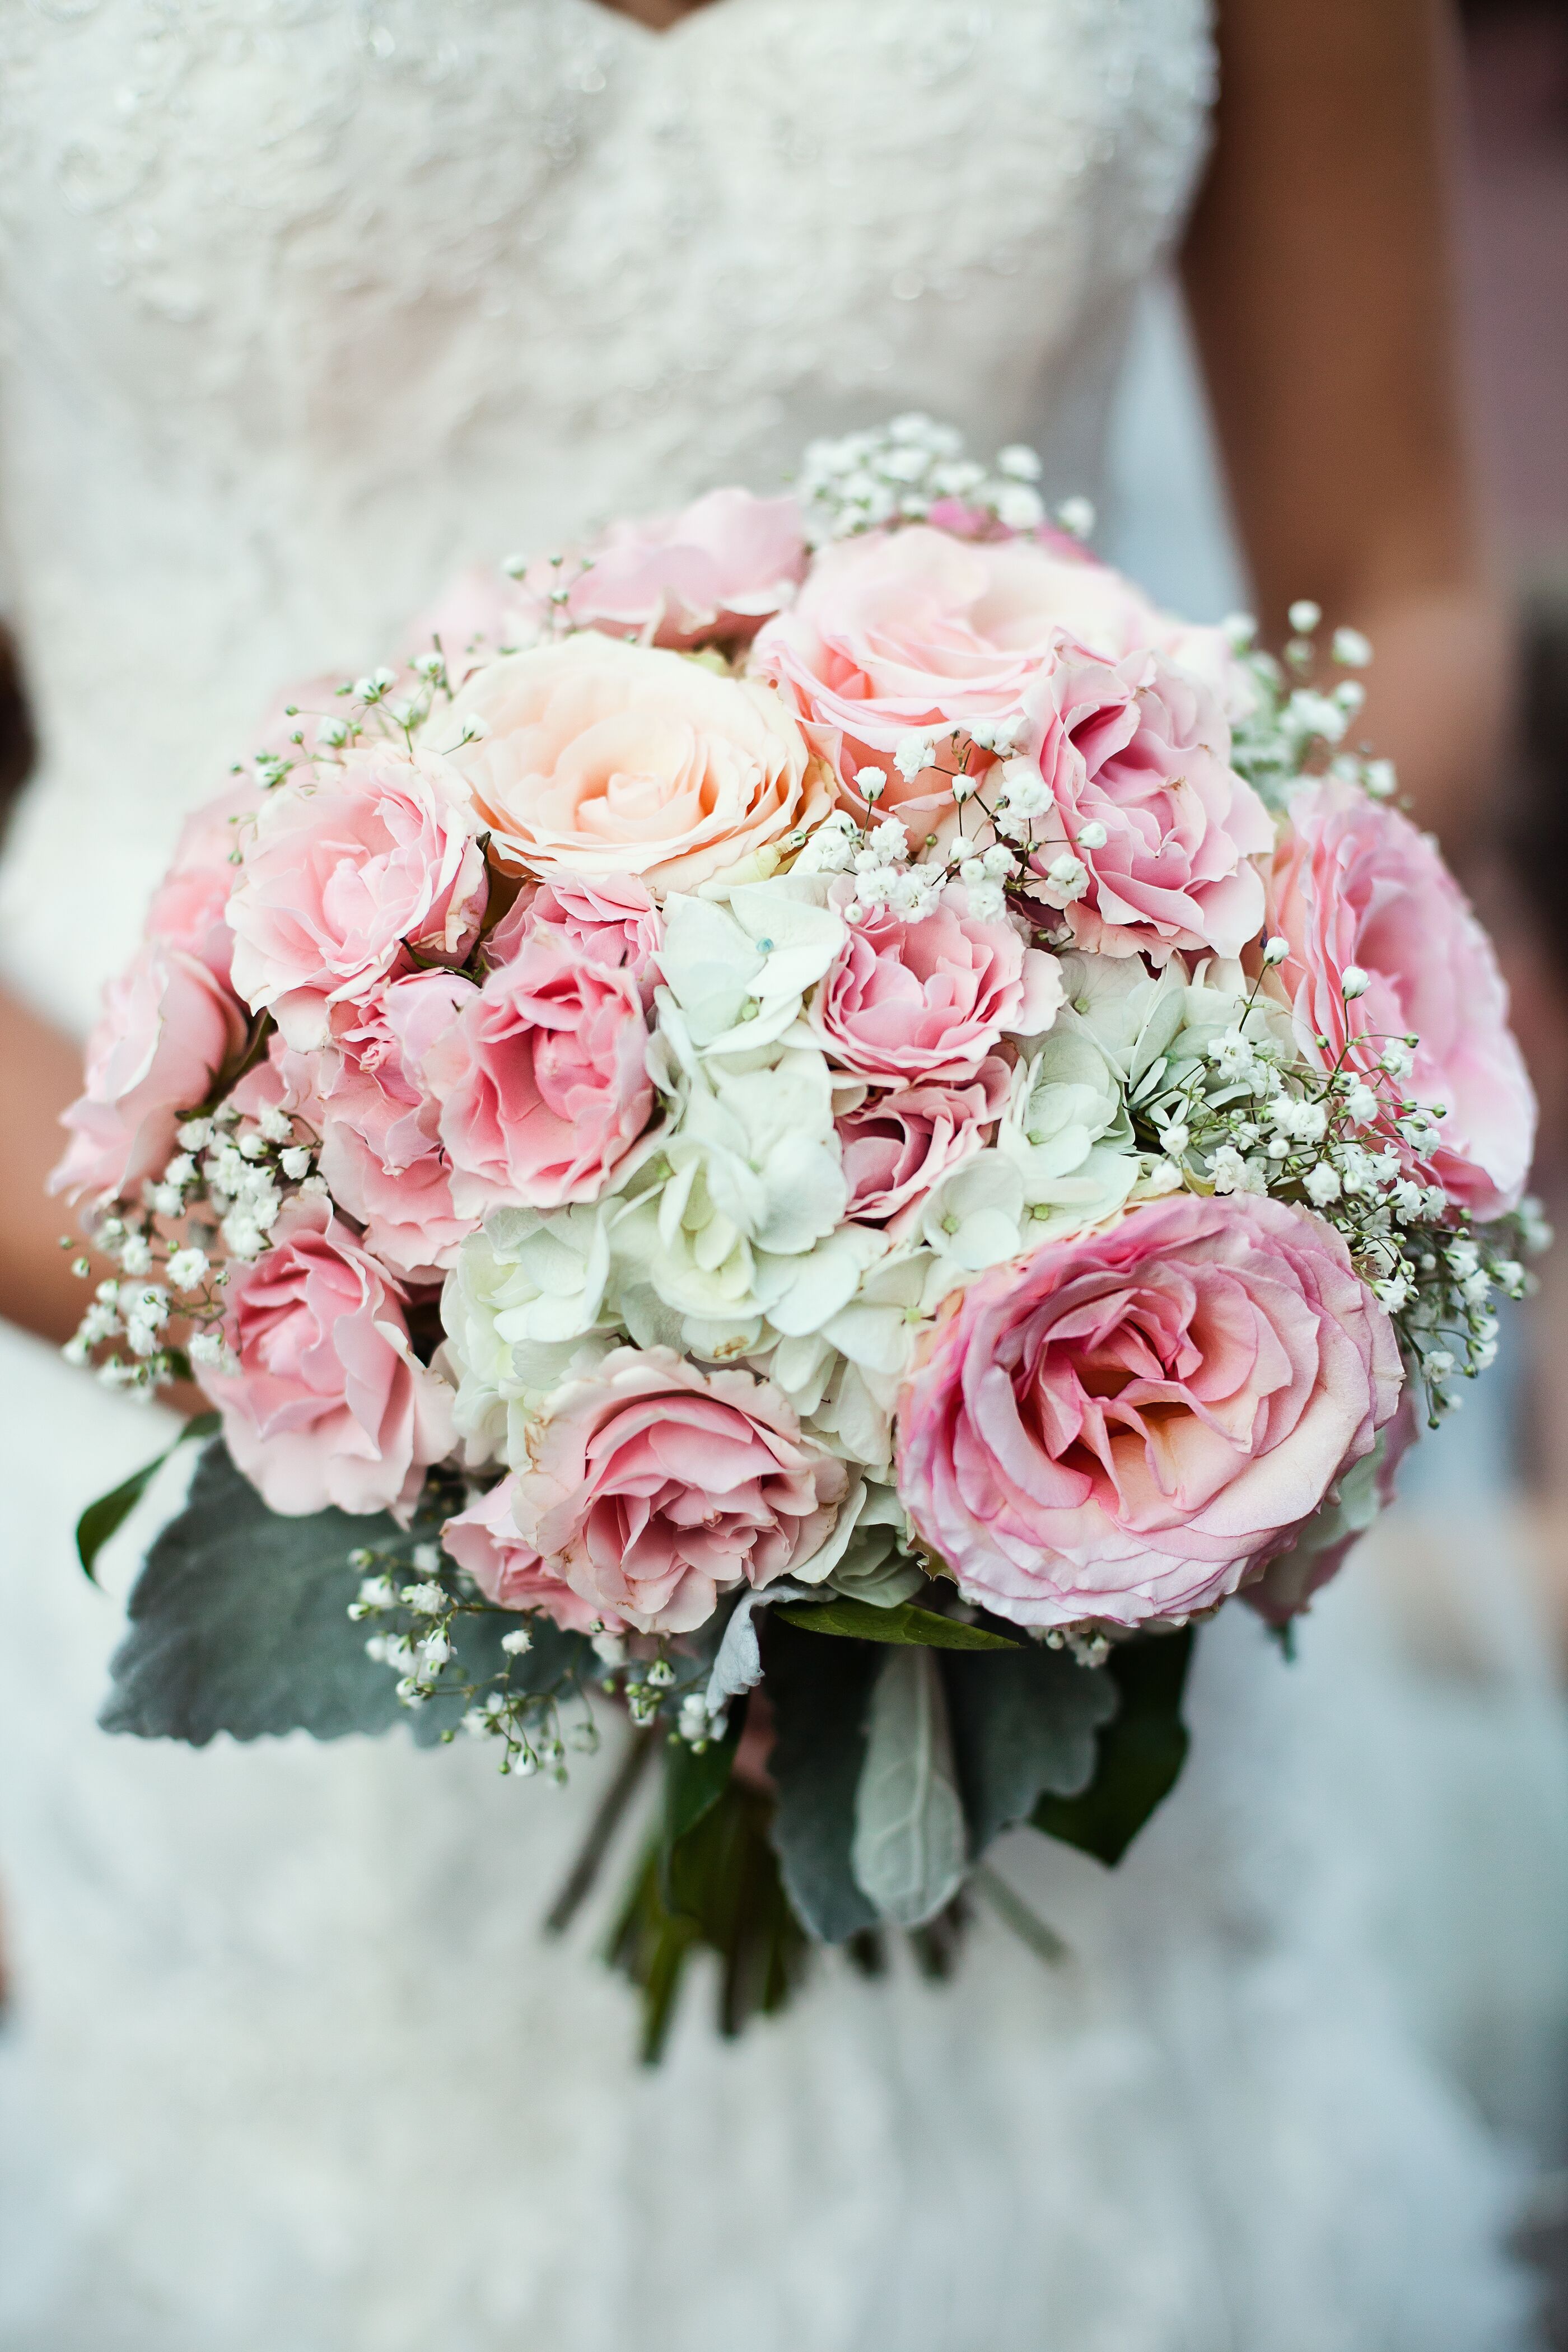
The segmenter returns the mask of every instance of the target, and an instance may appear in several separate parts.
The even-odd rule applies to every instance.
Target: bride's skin
[[[1222,91],[1213,165],[1185,245],[1185,278],[1266,634],[1278,641],[1290,599],[1311,597],[1329,619],[1362,627],[1376,646],[1365,732],[1397,761],[1404,789],[1462,860],[1492,789],[1508,687],[1507,635],[1474,510],[1458,374],[1448,229],[1450,41],[1439,0],[1222,0]],[[0,993],[0,1062],[8,1118],[0,1170],[0,1313],[55,1340],[74,1328],[85,1296],[58,1240],[68,1219],[42,1189],[59,1146],[57,1116],[79,1089],[79,1051],[21,1003]],[[690,11],[673,0],[622,0],[620,11],[662,31]]]

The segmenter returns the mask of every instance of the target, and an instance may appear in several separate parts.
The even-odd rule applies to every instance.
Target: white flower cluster
[[[315,1165],[315,1139],[296,1118],[273,1105],[245,1119],[232,1102],[183,1122],[174,1137],[179,1148],[157,1179],[143,1183],[139,1209],[121,1202],[97,1221],[90,1234],[95,1249],[120,1268],[121,1277],[102,1280],[64,1352],[74,1365],[92,1365],[101,1383],[146,1401],[162,1386],[204,1372],[232,1373],[237,1368],[222,1329],[228,1261],[252,1262],[265,1251],[285,1198],[295,1192],[327,1194]],[[130,1348],[129,1362],[118,1352],[99,1358],[98,1349],[121,1338]],[[171,1342],[168,1327],[177,1319],[184,1328],[179,1345]],[[87,1279],[91,1263],[84,1255],[73,1268]]]
[[[883,427],[812,442],[805,453],[797,486],[805,514],[808,540],[816,545],[892,523],[924,520],[942,501],[994,520],[1009,531],[1031,531],[1047,520],[1047,506],[1039,488],[1042,464],[1034,450],[1020,445],[1002,449],[990,467],[965,455],[961,434],[919,411],[898,416]],[[1081,539],[1093,530],[1094,511],[1086,499],[1064,501],[1053,518],[1060,528]]]
[[[518,1620],[499,1640],[500,1667],[471,1666],[463,1654],[462,1633],[465,1622],[488,1630],[497,1614],[434,1540],[394,1538],[377,1547],[358,1547],[348,1559],[362,1579],[348,1617],[375,1625],[363,1644],[369,1657],[395,1673],[397,1699],[407,1709],[421,1710],[437,1699],[459,1703],[463,1713],[439,1736],[447,1744],[458,1735],[500,1742],[500,1771],[565,1784],[568,1749],[593,1753],[600,1737],[569,1649],[542,1673],[531,1672],[536,1636],[528,1620]],[[438,1480],[428,1502],[459,1503]],[[644,1675],[659,1674],[657,1663]]]

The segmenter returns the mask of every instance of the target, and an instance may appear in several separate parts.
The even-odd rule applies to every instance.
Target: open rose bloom
[[[829,1939],[932,1917],[995,1832],[1026,1818],[1113,1861],[1163,1786],[1118,1787],[1126,1750],[1092,1738],[1138,1688],[1174,1722],[1195,1629],[1234,1602],[1282,1628],[1347,1561],[1413,1438],[1495,1352],[1495,1297],[1522,1290],[1534,1108],[1486,934],[1355,731],[1363,641],[1345,631],[1288,676],[1246,638],[1165,615],[1045,512],[1026,451],[960,466],[947,428],[911,419],[809,452],[798,499],[728,488],[459,584],[375,670],[279,701],[251,764],[188,822],[134,961],[109,989],[58,1176],[102,1260],[71,1356],[135,1394],[194,1376],[216,1409],[189,1504],[153,1552],[205,1563],[143,1588],[117,1672],[134,1728],[181,1730],[184,1701],[158,1682],[199,1605],[258,1638],[220,1664],[227,1727],[381,1728],[394,1692],[427,1736],[493,1739],[507,1769],[556,1773],[621,1717],[667,1759],[666,1840],[742,1876],[711,1916],[767,1937],[785,1980],[802,1928]],[[768,1803],[726,1776],[757,1690],[779,1731]],[[996,1765],[990,1693],[1062,1721]]]

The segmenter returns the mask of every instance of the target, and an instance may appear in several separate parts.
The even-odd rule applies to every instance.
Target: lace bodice
[[[1179,218],[1202,147],[1213,67],[1203,0],[714,0],[660,36],[588,0],[0,0],[0,525],[47,766],[15,845],[3,903],[10,969],[82,1021],[101,975],[124,951],[179,812],[216,787],[279,684],[380,655],[460,562],[550,544],[613,511],[647,509],[727,478],[771,488],[809,436],[921,404],[963,423],[977,446],[1037,438],[1060,489],[1089,488],[1131,295]],[[90,947],[60,970],[48,875],[67,857],[95,914]]]

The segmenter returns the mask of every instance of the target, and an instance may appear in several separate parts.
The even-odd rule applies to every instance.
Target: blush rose
[[[798,503],[792,496],[762,499],[731,487],[708,493],[676,513],[619,522],[562,565],[532,565],[524,580],[542,619],[549,613],[551,593],[565,585],[567,614],[574,625],[672,648],[689,648],[714,639],[751,638],[763,620],[791,602],[807,562]]]
[[[757,877],[775,867],[795,830],[817,823],[831,804],[826,781],[788,711],[771,691],[667,651],[632,646],[586,631],[560,643],[502,657],[478,670],[439,719],[440,740],[456,744],[465,725],[475,721],[484,731],[451,753],[491,835],[489,856],[505,870],[551,880],[570,876],[593,883],[614,875],[636,876],[658,900],[672,891],[692,891],[740,869]]]
[[[183,948],[154,941],[145,944],[104,990],[102,1013],[88,1041],[84,1093],[62,1116],[71,1141],[50,1180],[50,1189],[74,1200],[85,1194],[102,1200],[121,1196],[161,1174],[174,1150],[179,1118],[208,1099],[226,1064],[238,1059],[247,1034],[247,1015],[208,961]]]
[[[323,1199],[301,1194],[285,1202],[273,1231],[272,1245],[252,1265],[232,1268],[225,1332],[239,1365],[236,1373],[203,1373],[203,1383],[222,1415],[225,1440],[237,1465],[278,1514],[300,1517],[333,1506],[351,1513],[411,1511],[429,1466],[455,1445],[450,1388],[415,1358],[409,1342],[403,1292]]]
[[[933,913],[908,921],[884,908],[854,924],[812,999],[809,1021],[825,1052],[841,1066],[875,1084],[908,1087],[969,1083],[974,1079],[1004,1032],[1032,1035],[1048,1029],[1063,998],[1057,960],[1026,945],[1009,919],[984,920],[969,914],[963,888],[952,885]]]
[[[314,1059],[320,1095],[321,1171],[339,1205],[362,1223],[369,1250],[401,1276],[428,1282],[450,1267],[474,1221],[458,1213],[452,1200],[449,1163],[439,1143],[439,1105],[425,1080],[423,1065],[431,1047],[477,992],[476,984],[459,973],[437,969],[394,978],[362,1005],[335,1010],[332,1045]]]
[[[1444,1108],[1435,1150],[1412,1167],[1443,1186],[1453,1202],[1485,1219],[1518,1206],[1532,1155],[1537,1108],[1521,1055],[1509,1028],[1507,992],[1490,943],[1433,844],[1395,810],[1375,804],[1351,783],[1327,777],[1294,793],[1272,871],[1270,926],[1289,943],[1279,976],[1293,1003],[1298,1044],[1305,1055],[1327,1067],[1343,1061],[1367,1077],[1384,1102],[1384,1125],[1392,1142],[1401,1098]],[[1395,1081],[1378,1066],[1385,1045],[1408,1034],[1418,1037],[1410,1075]],[[1364,992],[1347,1001],[1343,981],[1353,968],[1368,976]]]
[[[624,965],[636,980],[646,1002],[651,1003],[658,975],[655,962],[664,936],[661,916],[646,887],[634,877],[612,874],[592,881],[571,875],[557,876],[551,883],[526,888],[485,941],[485,954],[492,965],[505,962],[530,931],[547,925],[571,937],[598,961],[613,967]]]
[[[820,551],[795,604],[763,627],[754,649],[753,665],[788,697],[814,749],[833,763],[842,804],[864,819],[868,805],[857,776],[872,767],[883,779],[878,815],[898,817],[917,840],[952,818],[952,757],[939,751],[935,763],[906,778],[892,756],[908,735],[950,731],[1007,719],[1018,711],[1026,688],[1065,634],[1109,659],[1165,642],[1173,626],[1131,583],[1052,533],[964,541],[928,527],[858,535]],[[990,754],[970,752],[969,773],[984,773]]]
[[[973,1084],[921,1086],[868,1094],[865,1101],[836,1119],[848,1200],[847,1217],[852,1221],[889,1225],[897,1239],[941,1177],[982,1149],[1007,1102],[1011,1074],[1007,1064],[996,1055],[984,1061]]]
[[[832,1534],[849,1483],[844,1464],[802,1435],[796,1415],[778,1390],[742,1370],[703,1371],[668,1348],[615,1349],[590,1375],[568,1381],[556,1392],[531,1436],[531,1465],[516,1474],[512,1509],[522,1539],[602,1617],[614,1612],[642,1633],[688,1633],[708,1621],[722,1595],[743,1585],[760,1588],[805,1568]]]
[[[1287,1547],[1342,1473],[1368,1454],[1399,1403],[1403,1373],[1395,1334],[1334,1231],[1308,1213],[1263,1198],[1204,1199],[1184,1193],[1132,1210],[1110,1229],[1051,1244],[978,1276],[929,1336],[899,1399],[898,1489],[921,1537],[953,1571],[965,1597],[1026,1626],[1091,1622],[1127,1627],[1183,1621],[1231,1596]]]
[[[625,1619],[585,1600],[557,1575],[519,1535],[512,1511],[516,1479],[509,1475],[442,1528],[442,1545],[450,1557],[471,1574],[483,1595],[498,1607],[519,1611],[542,1611],[564,1630],[585,1633],[601,1630],[616,1634],[627,1630]]]
[[[1029,753],[1005,772],[1038,772],[1051,797],[1035,829],[1035,886],[1064,910],[1079,949],[1125,956],[1142,950],[1162,961],[1174,949],[1234,957],[1258,933],[1265,915],[1265,889],[1259,861],[1274,848],[1273,823],[1255,792],[1230,766],[1230,730],[1216,695],[1195,677],[1142,652],[1110,662],[1065,643],[1031,682],[1022,705],[1031,729]],[[1048,871],[1065,855],[1077,857],[1084,875],[1065,895],[1052,890]]]
[[[630,969],[602,960],[581,936],[547,923],[529,921],[508,961],[496,967],[424,1058],[425,1077],[439,1105],[439,1135],[452,1165],[452,1197],[460,1213],[475,1218],[498,1205],[551,1208],[599,1198],[649,1123],[654,1095],[647,1066],[648,1032],[641,990]]]
[[[487,903],[488,877],[467,788],[453,768],[432,752],[384,742],[349,752],[340,766],[301,770],[264,803],[227,909],[234,938],[234,984],[253,1011],[269,1010],[289,1044],[303,1049],[328,1042],[331,1007],[363,998],[406,960],[405,950],[456,966],[473,946]]]

